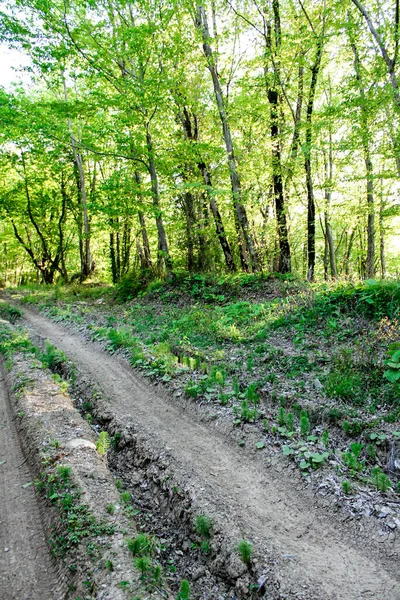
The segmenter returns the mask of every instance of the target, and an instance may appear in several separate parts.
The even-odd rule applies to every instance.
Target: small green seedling
[[[251,564],[251,560],[253,553],[253,548],[250,542],[244,539],[239,542],[237,549],[240,557],[243,562],[247,567]]]
[[[191,594],[190,586],[187,580],[183,579],[181,583],[181,584],[177,600],[190,600],[190,592]]]
[[[212,525],[212,519],[205,515],[201,514],[196,517],[195,522],[195,530],[198,535],[202,537],[209,538],[211,537]]]

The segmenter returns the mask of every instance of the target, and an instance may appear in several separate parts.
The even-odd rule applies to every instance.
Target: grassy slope
[[[293,280],[273,279],[250,275],[218,279],[182,275],[171,284],[155,283],[143,288],[135,281],[124,281],[116,291],[110,288],[45,288],[23,291],[24,300],[37,303],[53,318],[87,326],[93,338],[105,340],[110,350],[126,349],[133,365],[150,377],[162,380],[174,390],[183,391],[196,401],[208,402],[215,412],[220,411],[232,416],[232,425],[243,429],[244,423],[253,423],[260,431],[260,449],[265,445],[277,447],[294,460],[306,476],[322,469],[332,470],[346,494],[355,486],[378,488],[381,492],[400,493],[398,474],[389,472],[387,467],[388,455],[395,459],[399,443],[400,381],[396,381],[400,357],[395,353],[399,340],[400,284],[396,282],[311,287]],[[391,367],[386,364],[392,354],[394,358]]]

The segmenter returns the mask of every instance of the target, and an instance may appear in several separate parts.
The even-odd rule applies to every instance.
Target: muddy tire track
[[[24,314],[35,333],[47,338],[68,356],[77,366],[101,391],[108,402],[109,410],[125,423],[142,432],[161,453],[167,450],[176,470],[183,474],[194,495],[201,495],[203,504],[210,507],[210,514],[217,515],[229,531],[232,540],[246,537],[254,542],[258,556],[265,556],[265,562],[274,565],[274,576],[279,584],[281,598],[306,598],[310,600],[394,600],[400,597],[400,579],[395,544],[379,553],[370,546],[367,537],[352,539],[346,526],[324,513],[296,483],[297,479],[284,472],[262,466],[258,461],[254,461],[211,426],[207,426],[190,413],[184,411],[167,396],[135,374],[125,361],[110,356],[93,344],[29,309]],[[262,569],[262,560],[258,566]]]

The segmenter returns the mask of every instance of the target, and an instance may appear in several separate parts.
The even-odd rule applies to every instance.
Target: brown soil
[[[0,389],[0,500],[1,504],[0,519],[0,600],[54,600],[64,596],[59,588],[62,587],[56,575],[46,542],[45,535],[42,525],[39,508],[32,483],[33,478],[23,454],[10,410],[3,371],[1,372]]]
[[[398,569],[398,541],[395,535],[369,540],[367,519],[360,528],[347,523],[324,510],[294,472],[287,472],[285,459],[262,460],[261,456],[239,448],[215,427],[202,421],[190,407],[184,410],[182,405],[137,376],[125,361],[107,355],[93,344],[85,342],[78,336],[36,314],[33,310],[25,309],[26,317],[34,332],[48,339],[67,355],[96,387],[107,401],[107,410],[119,423],[152,446],[155,453],[162,457],[197,506],[212,517],[232,554],[238,541],[243,538],[250,539],[255,548],[256,560],[252,577],[266,576],[267,598],[301,598],[309,600],[365,600],[369,599],[394,600],[400,597],[400,579]],[[209,568],[231,571],[231,577],[237,576],[238,597],[245,598],[250,577],[240,577],[240,569],[234,561],[229,562],[226,554],[226,561],[215,559]]]

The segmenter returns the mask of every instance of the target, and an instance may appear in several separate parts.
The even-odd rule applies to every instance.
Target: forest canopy
[[[28,79],[0,89],[0,232],[1,236],[0,281],[3,285],[32,281],[84,280],[93,275],[116,283],[129,272],[167,275],[179,269],[194,272],[260,272],[295,273],[311,281],[316,279],[394,277],[400,270],[400,177],[399,0],[215,0],[207,1],[141,0],[130,3],[123,0],[19,0],[0,4],[0,38],[3,45],[29,56]]]

